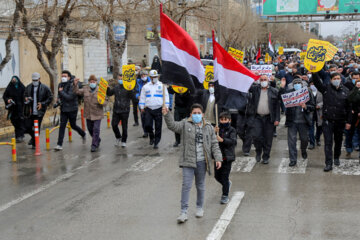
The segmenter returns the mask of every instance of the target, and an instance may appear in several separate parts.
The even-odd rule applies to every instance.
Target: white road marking
[[[340,166],[334,166],[333,171],[334,174],[343,175],[360,175],[360,167],[359,160],[349,159],[340,159]]]
[[[163,158],[159,157],[152,157],[146,156],[137,162],[132,165],[127,171],[140,172],[146,172],[152,169],[163,161]]]
[[[107,155],[103,155],[90,161],[85,161],[83,165],[59,177],[47,184],[42,186],[37,189],[26,194],[5,204],[0,206],[0,213],[17,204],[37,194],[46,190],[60,182],[64,180],[68,179],[74,175],[77,171],[98,160],[105,157]]]
[[[280,164],[278,169],[278,173],[282,173],[299,174],[305,174],[306,172],[306,168],[308,163],[308,159],[303,160],[302,158],[298,158],[297,163],[297,165],[293,167],[290,167],[288,166],[290,161],[289,158],[282,158],[282,160]]]
[[[233,163],[232,168],[232,172],[251,172],[256,163],[256,159],[253,157],[237,157],[235,161]]]
[[[233,217],[243,198],[245,193],[243,192],[234,192],[234,193],[230,201],[219,219],[209,235],[208,235],[206,239],[209,240],[220,240],[225,232]]]

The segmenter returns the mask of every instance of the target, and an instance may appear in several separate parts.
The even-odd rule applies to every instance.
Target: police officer
[[[145,125],[145,130],[149,135],[150,141],[150,145],[154,145],[154,149],[157,149],[161,138],[162,120],[162,113],[163,99],[165,96],[165,103],[166,107],[169,107],[169,97],[167,89],[163,85],[159,80],[159,76],[157,70],[150,70],[149,77],[151,78],[151,82],[149,82],[142,88],[140,96],[139,104],[141,111],[144,115]],[[155,123],[155,135],[153,129],[154,121]]]

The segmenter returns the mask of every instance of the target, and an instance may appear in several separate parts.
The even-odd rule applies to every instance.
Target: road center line
[[[244,192],[234,192],[234,193],[230,201],[214,227],[211,232],[207,237],[206,239],[209,240],[220,240],[225,232],[233,217],[243,198],[245,194]]]

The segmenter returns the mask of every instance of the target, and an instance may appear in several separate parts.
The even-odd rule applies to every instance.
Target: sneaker
[[[242,155],[246,156],[250,156],[250,153],[248,152],[244,152],[244,154]]]
[[[173,145],[173,147],[178,147],[179,146],[179,142],[175,142]]]
[[[63,149],[62,146],[58,145],[54,148],[55,151],[59,151]]]
[[[145,138],[149,137],[148,136],[148,133],[144,133],[142,137]]]
[[[196,213],[196,217],[198,218],[202,218],[204,215],[204,210],[201,208],[197,208]]]
[[[267,159],[263,159],[262,164],[266,164],[264,165],[269,164],[269,160]]]
[[[85,144],[86,144],[86,133],[82,138],[82,143]]]
[[[158,144],[155,144],[153,148],[156,149],[158,149],[158,147],[159,149]]]
[[[257,153],[256,158],[256,162],[260,162],[261,160],[261,155],[258,155]]]
[[[188,219],[187,213],[186,212],[182,212],[177,219],[178,224],[179,223],[183,223],[187,221]]]
[[[310,144],[308,148],[310,150],[312,150],[316,147],[314,145]]]
[[[317,141],[317,146],[321,146],[321,142],[319,141]]]
[[[97,148],[93,146],[91,148],[91,152],[96,152],[97,150]]]
[[[223,204],[227,204],[229,201],[229,197],[224,195],[221,197],[221,199],[220,203]]]
[[[120,146],[121,142],[121,139],[119,138],[117,139],[116,140],[116,141],[114,145],[116,146]]]
[[[121,145],[122,148],[125,148],[126,146],[126,142],[122,142]]]
[[[291,161],[290,160],[289,167],[293,167],[296,166],[297,162],[295,161]]]
[[[135,126],[139,126],[139,123],[136,122],[132,125]]]

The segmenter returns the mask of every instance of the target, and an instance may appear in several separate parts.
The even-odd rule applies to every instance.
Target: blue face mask
[[[262,61],[259,62],[260,64],[264,64],[264,62]]]
[[[348,66],[349,68],[353,67],[353,64],[349,64]]]
[[[296,84],[294,84],[294,88],[296,91],[301,89],[302,88],[302,84],[298,83]]]
[[[192,114],[192,119],[195,124],[196,122],[196,124],[201,122],[202,120],[202,114]]]
[[[245,64],[248,62],[245,60],[242,62]]]
[[[279,64],[276,62],[273,64],[276,66]]]
[[[352,83],[355,84],[355,79],[352,79]]]
[[[118,83],[122,85],[123,84],[123,80],[118,80]]]
[[[96,83],[90,83],[89,85],[91,89],[95,89],[96,87]]]

